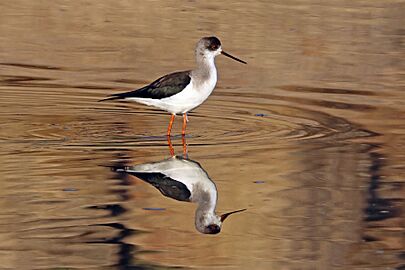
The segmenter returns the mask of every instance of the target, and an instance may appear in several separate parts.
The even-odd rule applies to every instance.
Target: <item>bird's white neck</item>
[[[215,213],[216,203],[217,203],[216,199],[216,195],[215,198],[211,199],[211,197],[209,201],[199,201],[197,202],[198,206],[197,207],[196,212],[203,213]]]
[[[215,66],[214,57],[210,55],[199,55],[202,57],[197,57],[197,67],[192,72],[192,76],[193,84],[195,88],[193,88],[201,94],[196,96],[198,99],[198,103],[200,103],[207,99],[214,89],[217,82],[217,71]]]
[[[215,56],[211,54],[201,54],[196,56],[196,68],[193,70],[193,74],[197,80],[201,82],[214,79],[216,80],[217,76],[217,72],[215,64]]]
[[[203,231],[206,226],[213,223],[219,223],[219,217],[216,215],[215,210],[215,204],[210,205],[208,204],[199,204],[196,210],[195,215],[195,225],[198,231]]]
[[[196,227],[202,229],[209,224],[215,221],[218,221],[218,218],[215,212],[217,201],[217,193],[215,188],[211,190],[204,190],[193,195],[193,201],[198,204],[195,215],[195,221]]]

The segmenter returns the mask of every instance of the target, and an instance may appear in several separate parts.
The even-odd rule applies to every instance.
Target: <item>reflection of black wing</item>
[[[180,201],[190,201],[191,194],[189,190],[186,185],[167,176],[161,173],[156,173],[134,172],[126,172],[137,177],[144,181],[145,181],[157,188],[163,195]]]

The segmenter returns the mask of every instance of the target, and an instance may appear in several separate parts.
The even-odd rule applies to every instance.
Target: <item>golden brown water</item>
[[[231,1],[21,1],[0,2],[0,241],[0,264],[3,269],[164,269],[173,267],[205,269],[404,269],[405,125],[405,2],[401,0],[379,1],[258,1],[242,3]],[[219,235],[200,235],[194,228],[194,205],[167,199],[151,186],[137,179],[112,172],[107,166],[130,165],[161,160],[169,156],[165,133],[170,115],[141,105],[118,102],[96,102],[107,95],[139,87],[169,72],[191,68],[194,64],[193,51],[196,41],[205,35],[217,35],[222,41],[224,49],[249,62],[245,66],[221,56],[217,58],[219,80],[216,90],[206,103],[190,114],[187,140],[190,158],[200,163],[216,184],[219,198],[217,208],[220,213],[242,208],[249,210],[230,217]],[[172,138],[178,155],[182,152],[180,136]],[[172,130],[178,135],[181,128],[179,119]]]

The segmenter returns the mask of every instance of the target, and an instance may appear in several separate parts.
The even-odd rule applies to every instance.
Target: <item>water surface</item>
[[[404,201],[405,127],[404,2],[399,0],[383,1],[257,1],[248,3],[180,1],[108,1],[88,2],[5,0],[0,5],[0,206],[0,259],[3,269],[160,269],[181,268],[208,269],[404,269]],[[112,171],[110,167],[155,162],[170,157],[165,132],[170,116],[164,112],[125,102],[96,102],[110,94],[140,87],[166,73],[190,68],[194,65],[193,52],[196,41],[205,35],[217,35],[222,41],[224,49],[248,62],[245,66],[221,56],[217,58],[219,81],[216,89],[207,102],[191,113],[187,139],[189,157],[200,164],[215,183],[218,191],[217,211],[221,213],[243,208],[249,210],[230,217],[218,235],[199,234],[194,227],[194,205],[168,199],[150,185],[138,179]],[[182,155],[182,139],[177,135],[172,140],[177,155]],[[181,123],[179,119],[172,128],[175,135],[180,133]]]

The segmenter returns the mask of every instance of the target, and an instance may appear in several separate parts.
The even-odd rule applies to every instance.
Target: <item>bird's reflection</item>
[[[237,210],[220,215],[217,215],[215,211],[217,202],[217,189],[214,182],[210,179],[207,173],[198,162],[192,160],[187,157],[187,145],[183,136],[183,157],[175,156],[173,147],[169,137],[168,141],[171,157],[161,161],[136,165],[117,169],[118,172],[125,172],[138,178],[152,185],[156,188],[165,196],[179,201],[192,202],[197,204],[195,216],[195,226],[198,231],[205,234],[216,234],[220,232],[222,224],[227,217],[231,214],[246,210],[246,209]]]

